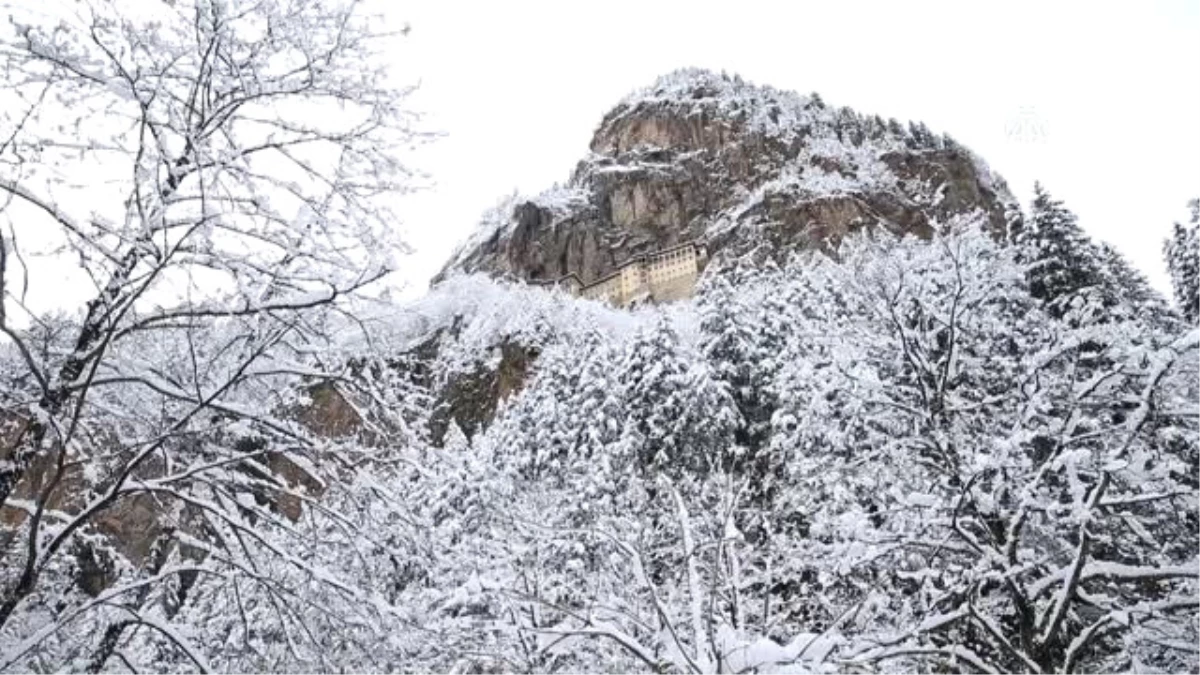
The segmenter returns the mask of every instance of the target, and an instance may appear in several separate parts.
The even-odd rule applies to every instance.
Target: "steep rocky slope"
[[[451,274],[478,272],[521,279],[553,279],[572,271],[587,282],[607,274],[630,257],[689,240],[705,240],[712,254],[741,255],[757,250],[780,255],[792,250],[830,247],[850,231],[873,226],[924,237],[957,215],[982,210],[994,231],[1003,231],[1013,200],[1004,182],[990,172],[981,160],[946,136],[935,136],[923,124],[899,122],[826,106],[818,97],[785,92],[702,70],[681,70],[660,78],[652,87],[633,93],[604,116],[590,145],[590,152],[566,183],[531,198],[511,197],[484,217],[479,227],[435,279],[435,284]]]

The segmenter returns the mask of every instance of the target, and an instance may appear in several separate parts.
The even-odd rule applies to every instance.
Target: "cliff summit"
[[[475,233],[455,253],[434,283],[456,273],[481,273],[539,283],[574,275],[584,286],[611,276],[630,260],[691,242],[705,246],[709,256],[735,257],[753,253],[780,258],[795,250],[832,250],[846,234],[868,227],[925,237],[958,216],[982,211],[991,230],[1002,233],[1014,201],[1007,187],[978,157],[945,135],[935,135],[922,123],[906,124],[827,105],[816,94],[807,96],[749,83],[739,77],[688,68],[661,77],[651,86],[628,95],[602,118],[585,156],[566,183],[532,197],[511,196],[485,215]]]

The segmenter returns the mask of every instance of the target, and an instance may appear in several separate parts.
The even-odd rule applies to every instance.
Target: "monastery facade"
[[[693,294],[695,285],[707,259],[707,251],[703,244],[694,241],[684,243],[662,250],[637,256],[623,263],[610,274],[586,284],[573,272],[553,281],[531,282],[546,285],[557,285],[580,297],[606,301],[616,306],[623,307],[638,301],[650,300],[656,303],[668,302],[689,297]]]

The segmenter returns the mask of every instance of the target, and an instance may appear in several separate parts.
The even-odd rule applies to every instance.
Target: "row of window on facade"
[[[703,245],[690,242],[665,251],[640,257],[627,262],[609,276],[585,286],[575,274],[569,274],[555,283],[566,288],[574,294],[590,299],[605,299],[622,305],[643,294],[654,297],[657,285],[692,276],[692,284],[706,253]]]

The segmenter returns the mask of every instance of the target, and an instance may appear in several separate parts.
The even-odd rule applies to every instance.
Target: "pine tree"
[[[873,139],[878,139],[882,137],[886,130],[886,122],[877,114],[870,117],[870,137]]]
[[[1053,198],[1040,183],[1035,183],[1035,194],[1029,218],[1017,234],[1016,241],[1020,248],[1020,258],[1027,266],[1027,279],[1031,295],[1042,301],[1058,316],[1064,314],[1071,300],[1087,289],[1095,287],[1102,281],[1097,248],[1078,224],[1076,216],[1059,201]]]
[[[910,121],[908,126],[909,132],[913,142],[914,147],[918,149],[927,149],[936,147],[936,140],[931,132],[923,122],[918,122]]]
[[[1007,243],[1017,245],[1021,240],[1025,226],[1025,217],[1020,205],[1014,202],[1005,207],[1005,219],[1006,225],[1005,240]]]
[[[1106,242],[1100,246],[1099,253],[1101,280],[1100,290],[1102,301],[1108,312],[1116,318],[1123,319],[1143,318],[1157,325],[1170,313],[1161,295],[1151,287],[1147,279],[1122,254]]]
[[[681,472],[705,473],[721,465],[733,441],[733,434],[739,422],[736,406],[726,387],[716,380],[709,368],[685,357],[676,334],[664,318],[653,330],[640,333],[628,350],[621,369],[628,413],[622,436],[627,448],[635,452],[643,468],[677,475]]]
[[[777,354],[782,342],[760,306],[747,302],[748,293],[742,289],[752,284],[771,283],[766,277],[747,270],[736,270],[730,273],[714,276],[697,299],[697,307],[700,313],[701,342],[700,349],[716,378],[728,388],[744,422],[738,429],[735,438],[739,447],[746,450],[751,461],[766,445],[774,403],[770,386],[774,376],[773,357]]]
[[[505,455],[504,461],[514,466],[524,478],[535,479],[559,471],[572,452],[573,440],[568,422],[571,414],[570,396],[578,388],[579,378],[575,352],[569,344],[561,344],[545,351],[539,359],[537,374],[525,395],[516,400],[512,406],[503,410],[496,423],[497,428],[494,436],[500,440],[499,446]]]
[[[1171,237],[1164,242],[1164,254],[1170,275],[1177,305],[1185,318],[1192,323],[1200,322],[1200,199],[1194,199],[1189,204],[1191,215],[1189,226],[1185,227],[1176,222]]]
[[[572,394],[570,408],[576,417],[570,427],[577,434],[573,444],[573,451],[585,457],[592,457],[617,440],[624,413],[624,405],[615,377],[618,358],[599,335],[589,335],[576,350],[586,355],[582,363],[578,364],[579,380],[578,385]]]

